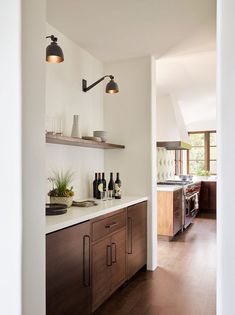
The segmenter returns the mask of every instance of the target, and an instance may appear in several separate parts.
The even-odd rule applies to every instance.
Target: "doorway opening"
[[[174,291],[174,298],[171,302],[186,314],[191,313],[193,304],[197,315],[200,312],[212,315],[216,314],[216,196],[217,174],[217,141],[216,118],[216,52],[214,48],[205,50],[185,53],[173,52],[156,60],[157,100],[157,178],[158,182],[157,191],[158,226],[158,266],[162,270],[163,276],[168,283],[168,290]],[[195,305],[195,296],[197,296],[197,302]],[[180,305],[184,305],[184,311],[182,309]],[[187,291],[187,299],[184,298]]]

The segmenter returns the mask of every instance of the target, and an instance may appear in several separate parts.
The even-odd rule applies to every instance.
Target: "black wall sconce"
[[[111,78],[110,79],[106,86],[106,93],[111,94],[118,93],[119,91],[118,85],[117,84],[114,80],[114,76],[112,75],[106,75],[104,76],[89,86],[87,86],[87,81],[83,79],[82,82],[82,88],[83,92],[87,92],[88,91],[101,82],[107,77]]]
[[[50,63],[59,63],[64,61],[64,57],[62,49],[58,46],[57,42],[57,38],[53,35],[49,35],[51,36],[46,36],[46,38],[50,38],[51,40],[51,44],[47,46],[46,51],[46,61]]]

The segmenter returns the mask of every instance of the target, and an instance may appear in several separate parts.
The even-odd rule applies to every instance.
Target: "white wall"
[[[1,181],[0,184],[0,191],[1,199],[5,203],[1,207],[0,236],[1,259],[0,260],[0,286],[1,314],[12,315],[17,315],[21,314],[21,249],[21,219],[22,215],[21,196],[21,124],[20,120],[21,110],[21,71],[20,67],[21,61],[20,55],[21,35],[20,29],[21,17],[20,11],[21,1],[13,0],[1,1],[0,6],[0,30],[2,43],[0,51],[0,63],[1,67],[0,76],[1,93],[0,94],[1,111],[0,120],[0,130],[2,137],[1,143],[0,166]],[[10,25],[10,34],[7,30],[7,25]]]
[[[87,79],[88,85],[99,79],[103,74],[103,68],[102,63],[55,29],[51,26],[47,24],[47,35],[52,34],[58,37],[58,43],[63,50],[65,59],[64,63],[56,64],[46,64],[46,117],[59,117],[63,119],[63,123],[64,135],[71,135],[73,119],[73,114],[80,114],[79,118],[81,137],[86,135],[93,136],[93,130],[103,130],[103,97],[104,89],[103,82],[86,93],[82,92],[82,79]],[[85,198],[92,195],[92,182],[94,178],[94,173],[104,169],[104,150],[47,144],[46,147],[46,169],[47,177],[51,175],[53,170],[62,169],[70,169],[75,172],[73,185],[75,190],[75,198]],[[47,191],[51,188],[47,182]]]
[[[200,47],[200,50],[196,49],[196,52],[192,53],[186,52],[180,54],[174,51],[174,46],[170,55],[166,55],[156,61],[157,85],[157,91],[158,95],[162,95],[169,94],[174,96],[177,101],[182,113],[183,118],[186,124],[193,124],[199,121],[213,121],[216,126],[216,52],[214,48],[211,50],[202,50],[206,48]],[[210,39],[215,41],[215,35],[211,33]],[[184,39],[183,44],[187,43],[187,39]]]
[[[188,134],[186,128],[184,120],[180,109],[176,99],[170,95],[166,94],[167,95],[157,96],[157,126],[156,130],[157,136],[157,141],[180,141],[189,142]]]
[[[153,150],[156,154],[155,144],[156,145],[155,137],[156,133],[155,129],[155,116],[150,117],[156,106],[154,93],[155,87],[152,89],[152,61],[151,57],[145,57],[104,64],[105,73],[114,75],[120,89],[119,93],[115,95],[106,95],[104,99],[104,114],[105,128],[109,133],[111,142],[127,145],[124,150],[107,150],[105,153],[105,168],[106,172],[115,172],[119,171],[123,186],[123,194],[128,195],[147,195],[149,198],[149,213],[148,268],[153,270],[156,266],[156,220],[155,216],[156,210],[155,206],[156,192],[156,171],[153,169],[154,183],[154,197],[152,200],[152,181],[151,166],[156,168],[156,155],[153,157],[154,161],[153,165],[152,161]],[[154,150],[151,147],[155,141]],[[151,100],[154,96],[154,101]],[[154,107],[151,106],[154,102]],[[153,139],[152,135],[154,129]]]
[[[235,170],[234,166],[235,156],[234,126],[235,118],[235,60],[235,39],[234,35],[235,21],[234,16],[235,8],[235,4],[234,0],[218,0],[218,42],[217,46],[218,52],[218,60],[217,58],[218,70],[217,76],[218,96],[218,152],[218,221],[217,231],[218,239],[218,280],[217,301],[217,315],[231,315],[235,313],[234,295],[235,289],[235,247],[234,224],[235,220],[234,201],[234,184]]]
[[[22,135],[23,139],[22,146],[23,150],[22,155],[23,205],[23,267],[22,271],[23,279],[23,306],[22,311],[23,315],[41,315],[45,314],[45,237],[44,233],[45,229],[45,205],[44,201],[45,181],[45,139],[44,128],[45,106],[45,46],[46,42],[45,37],[46,4],[44,0],[22,0],[22,83],[23,95],[22,99],[23,103],[22,118]],[[11,27],[16,23],[12,20]],[[11,303],[14,304],[13,298]]]
[[[189,124],[188,123],[186,127],[188,131],[203,131],[216,130],[217,128],[216,120],[199,120],[201,121],[196,121]]]

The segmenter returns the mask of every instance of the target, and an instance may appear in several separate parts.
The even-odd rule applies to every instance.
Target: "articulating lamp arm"
[[[87,92],[88,91],[101,82],[107,77],[111,78],[109,79],[114,79],[114,76],[110,75],[106,75],[104,76],[89,86],[87,86],[87,80],[83,79],[82,82],[82,88],[83,92]]]

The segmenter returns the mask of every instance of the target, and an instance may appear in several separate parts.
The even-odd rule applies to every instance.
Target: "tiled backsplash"
[[[175,151],[171,150],[167,150],[164,148],[157,148],[157,181],[162,181],[175,175]]]

